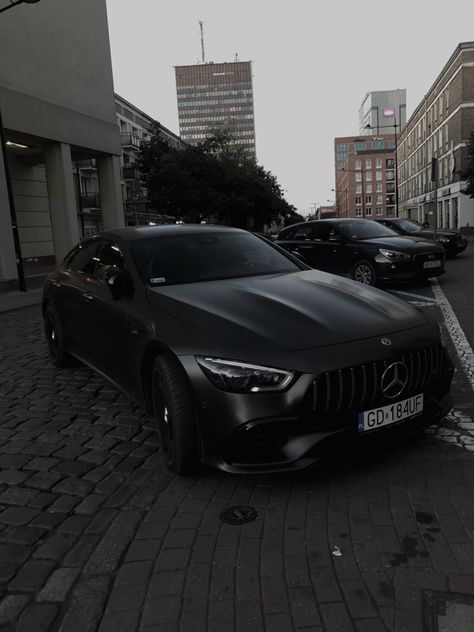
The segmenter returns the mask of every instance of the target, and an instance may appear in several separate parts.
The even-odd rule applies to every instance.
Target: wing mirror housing
[[[111,293],[114,300],[118,300],[126,296],[132,296],[134,291],[133,283],[131,277],[127,272],[120,270],[114,266],[110,266],[105,275],[105,282]]]

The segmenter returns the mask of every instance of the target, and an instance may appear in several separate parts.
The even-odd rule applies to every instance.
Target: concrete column
[[[0,281],[12,280],[17,279],[17,274],[16,259],[11,221],[9,200],[2,151],[0,151]]]
[[[120,161],[119,156],[108,154],[99,156],[97,160],[101,206],[103,226],[104,230],[109,230],[125,226],[124,211],[121,188],[120,165]]]
[[[70,146],[64,143],[50,143],[45,146],[45,161],[48,190],[56,263],[59,264],[67,253],[80,239],[75,191],[74,185]]]

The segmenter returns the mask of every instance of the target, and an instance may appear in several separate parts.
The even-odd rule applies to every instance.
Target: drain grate
[[[238,505],[229,507],[221,512],[220,519],[224,522],[228,524],[237,525],[248,523],[256,519],[258,514],[255,508],[248,506],[242,506]]]

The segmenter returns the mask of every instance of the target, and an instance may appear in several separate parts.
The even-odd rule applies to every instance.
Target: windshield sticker
[[[154,278],[150,278],[150,283],[162,283],[166,282],[166,278],[164,277],[152,277]]]

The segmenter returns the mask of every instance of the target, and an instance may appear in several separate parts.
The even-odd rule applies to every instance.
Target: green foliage
[[[469,143],[467,147],[467,168],[463,171],[462,176],[463,179],[467,180],[467,186],[462,192],[467,195],[471,198],[474,198],[474,130],[470,136]]]
[[[150,200],[157,211],[187,222],[199,222],[206,220],[245,228],[251,226],[256,230],[295,213],[294,207],[288,204],[284,198],[282,189],[275,177],[233,145],[231,136],[226,132],[218,131],[201,144],[178,150],[168,146],[159,136],[159,125],[157,125],[150,140],[142,145],[138,162],[142,178],[148,189]]]

